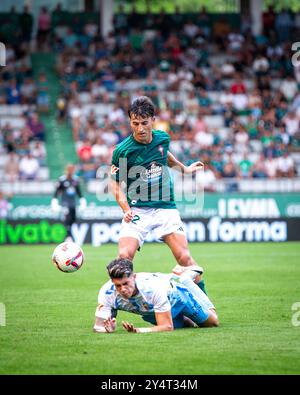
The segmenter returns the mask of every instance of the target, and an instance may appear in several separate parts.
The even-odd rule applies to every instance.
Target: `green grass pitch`
[[[105,265],[117,255],[117,245],[106,245],[96,248],[87,245],[82,247],[85,253],[85,263],[77,273],[67,274],[58,271],[51,262],[51,255],[55,246],[0,246],[0,303],[6,307],[6,326],[0,326],[0,374],[122,374],[126,375],[143,374],[185,374],[189,375],[208,374],[300,374],[300,326],[292,325],[293,304],[300,301],[300,243],[222,244],[189,244],[193,256],[205,269],[206,289],[218,312],[221,325],[217,328],[185,329],[162,333],[131,334],[123,330],[120,323],[124,318],[138,326],[147,326],[140,317],[120,312],[118,316],[118,330],[112,334],[94,334],[92,330],[99,287],[107,280]],[[135,262],[135,271],[156,271],[169,272],[176,263],[168,247],[162,244],[146,244],[137,255]]]

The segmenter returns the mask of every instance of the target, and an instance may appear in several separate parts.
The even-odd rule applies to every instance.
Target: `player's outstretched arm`
[[[114,318],[108,317],[110,318],[105,319],[98,317],[96,317],[96,321],[94,327],[93,326],[93,331],[97,333],[111,333],[115,331],[116,327],[116,319]]]
[[[117,202],[123,211],[124,213],[124,217],[125,222],[130,222],[133,218],[134,215],[127,201],[127,200],[126,196],[118,182],[114,180],[110,180],[110,186],[112,194],[114,195]]]
[[[168,150],[167,159],[168,166],[182,173],[192,173],[196,171],[200,170],[204,168],[204,164],[200,161],[197,161],[188,166],[186,166],[181,162],[169,151]]]
[[[154,326],[145,328],[138,328],[134,327],[134,325],[126,321],[123,321],[122,324],[123,328],[129,332],[138,333],[158,332],[165,331],[171,331],[174,329],[173,324],[171,313],[171,311],[166,312],[158,313],[156,311],[155,316],[157,324],[158,325]]]

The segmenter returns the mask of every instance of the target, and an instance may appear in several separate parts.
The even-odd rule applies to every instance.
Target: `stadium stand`
[[[21,157],[31,152],[38,161],[38,171],[28,177],[49,182],[44,189],[48,191],[52,180],[56,178],[66,161],[78,161],[80,174],[92,193],[97,171],[101,166],[108,166],[113,147],[130,133],[126,111],[129,103],[137,95],[146,94],[152,98],[157,107],[156,127],[168,131],[172,138],[170,149],[186,164],[200,158],[206,165],[206,189],[212,191],[280,191],[283,187],[291,191],[299,190],[300,158],[300,70],[292,65],[291,40],[299,34],[298,15],[286,14],[285,10],[275,15],[274,23],[268,28],[268,10],[264,15],[264,32],[255,38],[251,33],[248,19],[235,14],[220,17],[204,12],[189,14],[148,14],[140,15],[116,13],[114,19],[114,30],[105,38],[100,37],[95,15],[91,13],[69,13],[56,8],[52,14],[51,30],[47,28],[47,16],[44,21],[46,33],[38,30],[38,50],[44,51],[31,54],[30,46],[23,42],[17,44],[15,34],[7,47],[8,65],[0,71],[1,156],[0,173],[5,180],[5,163],[12,151],[21,165]],[[11,22],[2,33],[6,38],[14,18],[11,14]],[[26,184],[20,171],[16,180]],[[284,19],[288,21],[283,30],[282,25]]]

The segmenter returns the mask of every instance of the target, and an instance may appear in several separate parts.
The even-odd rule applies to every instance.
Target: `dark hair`
[[[140,116],[143,118],[154,117],[155,113],[155,107],[152,101],[149,97],[145,96],[141,96],[137,98],[131,103],[131,104],[128,110],[129,119],[133,113],[136,117]]]
[[[123,258],[117,258],[109,263],[107,266],[108,273],[111,279],[117,278],[130,277],[133,273],[133,265],[131,261],[127,259]]]

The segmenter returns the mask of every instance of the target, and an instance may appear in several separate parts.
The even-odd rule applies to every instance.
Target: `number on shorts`
[[[135,215],[132,220],[131,222],[134,224],[136,224],[137,221],[140,220],[140,216],[139,215]]]

